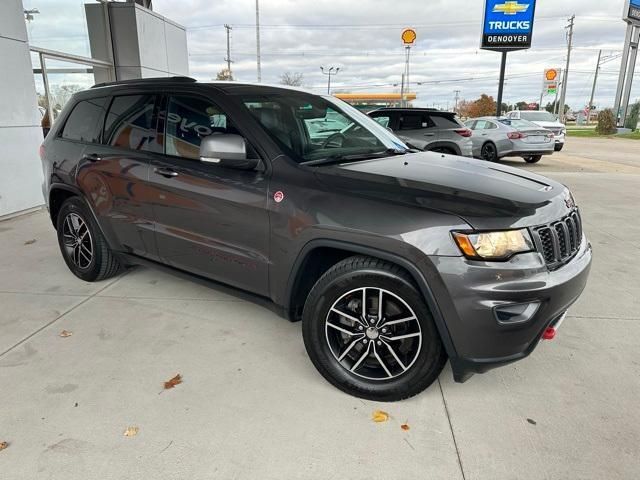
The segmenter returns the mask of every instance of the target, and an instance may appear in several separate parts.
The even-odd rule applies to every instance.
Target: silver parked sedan
[[[472,140],[474,157],[490,161],[497,161],[501,158],[517,156],[522,158],[529,163],[536,163],[545,155],[551,155],[554,151],[555,142],[553,133],[526,120],[490,117],[482,117],[467,121],[466,126],[473,131]]]

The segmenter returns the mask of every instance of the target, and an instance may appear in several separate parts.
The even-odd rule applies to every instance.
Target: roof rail
[[[192,83],[196,82],[196,79],[190,77],[182,76],[174,76],[170,77],[158,77],[142,78],[99,83],[92,86],[91,88],[97,88],[106,86],[121,85],[126,85],[142,83],[152,83],[179,82]]]

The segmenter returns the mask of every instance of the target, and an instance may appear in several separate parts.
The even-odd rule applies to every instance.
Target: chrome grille
[[[547,265],[551,269],[556,269],[568,262],[577,252],[580,246],[582,235],[582,229],[580,216],[577,209],[566,216],[557,221],[550,224],[532,228],[534,241],[537,249],[543,256]]]

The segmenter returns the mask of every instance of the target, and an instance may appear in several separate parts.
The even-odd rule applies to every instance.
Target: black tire
[[[556,144],[554,148],[554,151],[557,152],[561,151],[563,148],[564,144]]]
[[[535,155],[531,156],[523,157],[526,162],[529,163],[536,163],[540,161],[542,157],[542,155]]]
[[[481,158],[486,161],[495,162],[499,160],[497,149],[496,145],[492,142],[486,142],[481,149]]]
[[[421,295],[406,272],[397,266],[378,259],[362,256],[354,256],[337,263],[322,276],[313,287],[305,304],[302,329],[305,347],[312,362],[319,372],[332,384],[344,392],[362,398],[377,401],[397,401],[416,395],[431,385],[437,378],[447,360],[445,351],[431,314]],[[328,325],[329,314],[333,315],[349,324],[349,320],[333,310],[334,305],[353,294],[357,298],[364,287],[370,289],[367,303],[371,305],[368,311],[377,309],[376,293],[383,289],[386,298],[382,303],[384,307],[383,318],[393,318],[393,309],[397,312],[402,305],[409,307],[415,318],[408,322],[403,319],[392,327],[383,328],[389,319],[379,323],[382,332],[387,331],[387,335],[369,337],[369,330],[378,327],[372,324],[366,331],[353,334],[336,333]],[[345,366],[333,352],[330,343],[330,335],[346,338],[350,345],[340,351],[350,353],[343,362],[352,362],[352,370]],[[410,329],[421,332],[419,338],[413,333],[399,343],[390,336],[399,336]],[[367,378],[361,372],[382,372],[386,372],[379,378]],[[362,330],[359,323],[350,322],[354,331]],[[364,348],[366,338],[376,338]],[[392,345],[401,355],[394,354],[388,344]],[[348,314],[359,315],[356,308]],[[402,357],[405,363],[395,362]],[[390,376],[394,372],[398,372],[396,376]],[[364,335],[359,338],[351,335]],[[352,305],[353,298],[347,305]]]
[[[71,197],[64,202],[59,211],[56,221],[57,234],[60,249],[66,264],[73,274],[84,281],[91,282],[102,280],[116,275],[121,269],[121,264],[111,251],[108,246],[90,211],[81,199],[77,197]],[[74,221],[78,226],[83,224],[87,227],[80,227],[80,233],[76,235]]]

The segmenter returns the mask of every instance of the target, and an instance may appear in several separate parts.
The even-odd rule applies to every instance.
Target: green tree
[[[600,111],[598,115],[598,122],[596,128],[596,132],[600,135],[611,135],[617,133],[616,119],[612,110],[610,109],[605,109]]]
[[[631,108],[629,113],[624,124],[625,128],[628,128],[634,131],[638,129],[638,123],[640,120],[640,101],[636,101]]]

